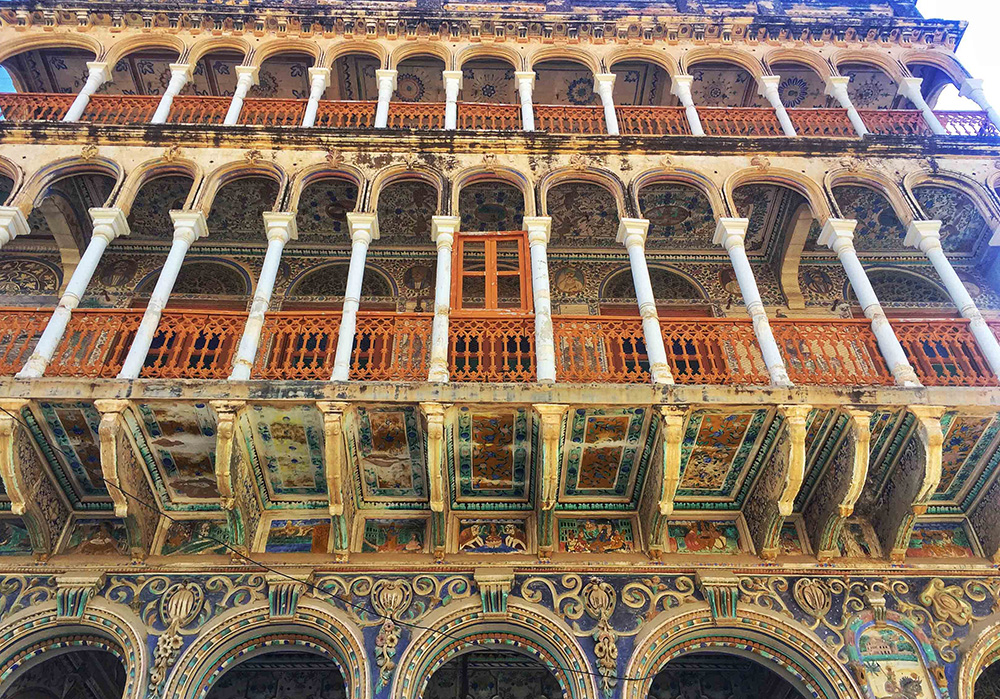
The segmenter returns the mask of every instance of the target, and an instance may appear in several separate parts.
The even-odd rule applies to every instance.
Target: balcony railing
[[[753,329],[752,322],[748,319],[687,318],[677,319],[664,318],[660,321],[669,367],[675,382],[681,384],[726,384],[765,385],[770,381]]]
[[[376,108],[376,102],[366,101],[319,101],[315,126],[319,127],[348,129],[357,128],[373,128]]]
[[[938,119],[949,135],[980,137],[989,137],[993,138],[1000,137],[1000,132],[995,125],[991,122],[987,113],[980,111],[964,112],[934,112]]]
[[[486,130],[517,131],[522,129],[521,109],[519,105],[460,102],[458,106],[458,128],[466,130]]]
[[[931,130],[920,111],[910,110],[861,110],[859,112],[865,125],[871,133],[885,135],[932,135]]]
[[[444,129],[445,103],[392,102],[389,107],[388,118],[388,128],[402,128],[423,130]]]
[[[36,121],[60,121],[67,112],[75,99],[75,95],[69,94],[45,93],[0,93],[0,113],[5,121],[15,122]]]
[[[616,110],[620,133],[627,135],[690,135],[691,131],[684,107],[640,106],[617,106]]]
[[[231,371],[234,355],[245,325],[246,313],[241,311],[220,312],[182,311],[167,310],[163,313],[140,376],[144,378],[184,378],[225,379]]]
[[[760,108],[704,108],[698,107],[698,114],[706,135],[723,136],[783,136],[783,131],[775,113],[773,109]]]
[[[40,336],[52,314],[52,310],[15,309],[4,309],[0,318],[0,374],[13,375],[22,368],[34,349]]]
[[[923,321],[893,321],[893,327],[921,382],[930,386],[996,386],[998,382],[969,327],[969,321],[964,319],[951,320]]]
[[[534,112],[536,129],[555,133],[588,134],[606,134],[606,126],[602,107],[553,105],[534,105]]]
[[[259,347],[252,374],[253,378],[293,380],[329,380],[332,373],[341,314],[337,312],[284,311],[266,314]]]
[[[93,123],[122,125],[141,124],[149,124],[160,101],[160,96],[124,95],[92,95],[81,117],[81,121]]]
[[[790,379],[795,383],[814,385],[892,385],[893,379],[882,357],[868,320],[826,320],[778,319],[770,322],[774,336],[785,359]]]
[[[449,359],[451,380],[466,382],[530,382],[535,380],[534,360],[535,356],[534,319],[529,317],[482,316],[478,317],[451,317],[449,328]]]
[[[636,318],[554,316],[553,321],[555,344],[556,374],[560,381],[579,383],[599,382],[604,383],[647,383],[651,380],[641,320]]]
[[[374,381],[425,381],[428,375],[433,314],[399,313],[395,314],[359,313],[357,320],[350,375],[351,379]]]
[[[227,97],[199,96],[178,96],[174,98],[167,120],[170,124],[222,124],[232,101]]]
[[[849,118],[846,109],[788,109],[787,111],[797,134],[804,137],[843,138],[857,138],[857,133]]]

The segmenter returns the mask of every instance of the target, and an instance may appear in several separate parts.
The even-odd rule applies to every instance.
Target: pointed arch
[[[640,173],[628,184],[628,198],[640,218],[644,216],[640,202],[640,194],[642,189],[648,186],[659,183],[674,183],[690,186],[700,191],[708,200],[711,206],[713,214],[716,219],[730,215],[722,192],[710,178],[701,172],[684,168],[676,168],[671,166],[652,169]]]
[[[72,157],[55,161],[44,166],[32,175],[21,190],[12,200],[12,205],[18,207],[26,217],[31,212],[40,196],[48,186],[60,180],[80,174],[97,174],[106,176],[116,180],[111,192],[103,206],[109,206],[115,199],[124,181],[125,171],[117,162],[105,157],[86,159],[78,157]]]
[[[960,89],[966,80],[972,77],[953,54],[941,52],[931,48],[924,49],[910,49],[902,54],[900,61],[908,70],[910,65],[931,66],[938,69],[951,80],[954,85]]]
[[[651,63],[663,68],[671,79],[680,73],[680,66],[675,57],[665,52],[660,52],[648,47],[638,46],[622,46],[614,49],[605,56],[602,62],[608,72],[613,72],[615,64],[631,61],[642,61]]]
[[[774,74],[773,66],[777,64],[797,64],[810,68],[819,75],[824,82],[833,76],[833,69],[830,63],[817,52],[803,49],[780,47],[771,50],[764,54],[762,60],[769,74]]]
[[[763,63],[754,55],[730,46],[723,48],[708,47],[696,49],[684,55],[681,60],[681,68],[684,74],[691,75],[690,70],[695,64],[709,62],[734,64],[746,69],[753,79],[758,80],[767,73]]]
[[[311,56],[315,62],[320,56],[319,46],[314,42],[301,39],[288,37],[268,41],[252,49],[248,65],[259,67],[267,60],[282,54],[301,54]]]
[[[389,54],[384,44],[374,42],[353,39],[355,40],[343,40],[334,44],[327,49],[323,55],[322,66],[331,68],[337,59],[354,54],[358,54],[370,56],[378,60],[380,66],[387,66]]]
[[[450,50],[439,42],[418,41],[407,43],[394,49],[389,56],[389,69],[397,69],[400,63],[410,58],[429,57],[441,60],[445,66],[445,70],[453,69],[453,56]]]
[[[968,638],[965,644],[958,670],[957,680],[958,686],[958,699],[974,699],[974,693],[975,683],[983,672],[989,667],[1000,660],[1000,622],[995,615],[987,622],[980,622],[973,625]]]
[[[908,227],[915,218],[914,210],[900,186],[888,177],[878,172],[870,170],[854,171],[843,169],[836,169],[828,172],[824,180],[824,186],[829,196],[834,210],[839,218],[850,218],[842,214],[839,203],[834,195],[834,188],[846,185],[859,185],[876,191],[885,197],[891,204],[895,214],[904,227]]]
[[[905,176],[903,182],[903,188],[919,217],[926,219],[932,218],[917,199],[914,193],[915,188],[922,186],[932,185],[954,189],[968,196],[976,205],[981,215],[995,226],[1000,225],[1000,206],[982,185],[970,177],[959,172],[948,170],[938,170],[919,169],[908,172]]]
[[[251,50],[250,45],[246,40],[236,37],[212,37],[212,38],[195,41],[188,50],[186,54],[181,56],[182,62],[194,65],[208,54],[218,52],[231,52],[242,53],[244,57],[242,63],[245,64]]]
[[[443,173],[435,169],[423,166],[409,167],[405,165],[399,165],[384,169],[378,172],[371,183],[370,192],[370,201],[366,203],[364,210],[377,213],[379,197],[386,188],[398,182],[409,180],[417,180],[431,185],[437,192],[436,215],[449,215],[447,208],[451,203],[450,198],[446,197],[448,183]]]
[[[525,57],[516,50],[506,46],[494,44],[478,44],[463,49],[455,56],[455,70],[461,70],[464,64],[470,61],[493,59],[509,63],[517,71],[524,71]]]
[[[539,64],[549,61],[566,61],[576,63],[585,67],[595,75],[601,72],[601,64],[596,57],[585,51],[563,46],[551,46],[538,50],[525,58],[527,70],[536,70]]]
[[[830,62],[840,75],[840,66],[848,64],[862,64],[872,66],[880,69],[898,85],[902,78],[908,76],[908,72],[900,62],[892,58],[886,53],[878,51],[872,51],[857,49],[842,49],[830,56]]]
[[[303,168],[293,173],[288,190],[288,194],[282,210],[297,212],[303,191],[311,184],[324,179],[343,179],[351,182],[358,188],[358,196],[354,211],[366,211],[365,201],[369,194],[371,186],[367,181],[363,172],[354,166],[343,163],[335,165],[328,163],[322,163]]]
[[[18,35],[17,40],[7,43],[0,47],[0,62],[4,62],[15,56],[29,51],[49,48],[68,49],[78,49],[94,53],[93,61],[101,60],[106,51],[105,47],[93,36],[74,31],[56,31],[43,33],[35,32],[27,32]]]
[[[5,157],[0,156],[0,176],[7,177],[12,183],[10,192],[4,201],[0,202],[0,205],[10,205],[17,197],[25,182],[24,170],[20,167]]]

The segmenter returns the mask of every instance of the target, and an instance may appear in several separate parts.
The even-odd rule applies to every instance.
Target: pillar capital
[[[524,217],[523,223],[524,229],[528,234],[529,245],[537,245],[535,244],[547,245],[550,239],[552,222],[551,217],[545,216],[535,216],[533,217]]]
[[[443,75],[443,79],[446,85],[450,82],[457,82],[459,89],[461,89],[463,82],[463,71],[459,70],[444,70],[442,74]]]
[[[536,79],[536,73],[533,71],[515,71],[514,75],[517,81],[519,86],[528,83],[533,89]]]
[[[825,245],[829,247],[834,251],[838,253],[843,249],[847,247],[853,247],[853,240],[858,221],[853,219],[846,219],[830,218],[825,223],[817,241],[819,245]]]
[[[173,77],[182,77],[186,82],[191,79],[193,71],[193,65],[184,63],[175,63],[169,64],[169,68]]]
[[[208,235],[207,222],[204,212],[199,210],[171,210],[169,213],[174,225],[174,239],[180,239],[185,240],[190,244],[199,239]]]
[[[716,232],[713,239],[713,243],[723,245],[727,251],[735,247],[744,247],[745,239],[749,224],[749,219],[745,218],[719,218]]]
[[[925,253],[935,248],[940,248],[940,232],[942,225],[942,221],[936,220],[915,220],[910,223],[903,245],[919,249]]]
[[[897,94],[907,97],[914,101],[918,98],[922,100],[921,89],[923,81],[921,77],[904,77],[899,80],[899,86]]]
[[[331,69],[327,67],[310,67],[308,70],[308,74],[311,87],[319,86],[323,89],[329,86],[330,83]]]
[[[679,98],[683,101],[685,98],[690,99],[691,95],[691,88],[693,83],[694,77],[690,75],[676,75],[671,78],[671,93]]]
[[[25,215],[18,207],[6,206],[0,206],[0,246],[19,236],[27,235],[30,231]]]
[[[762,76],[758,78],[759,94],[764,97],[769,90],[778,90],[781,79],[779,75],[768,75],[766,76]]]
[[[347,217],[351,235],[352,242],[364,242],[368,244],[379,238],[379,233],[377,217],[376,213],[354,212],[348,212]]]
[[[978,92],[982,92],[984,88],[984,83],[983,79],[973,78],[968,78],[961,85],[959,94],[963,97],[974,99],[976,99],[971,96]]]
[[[111,73],[108,62],[98,61],[92,61],[86,63],[89,73],[89,77],[95,77],[101,80],[102,83],[112,80],[112,73]]]
[[[599,73],[594,75],[594,87],[595,91],[599,91],[602,89],[609,89],[613,88],[616,78],[616,74],[612,73]]]
[[[238,80],[251,85],[257,85],[259,78],[259,66],[240,65],[235,67],[235,71],[238,77]]]
[[[103,208],[96,207],[88,209],[93,223],[93,230],[92,235],[105,238],[109,243],[121,236],[129,236],[130,229],[123,211],[118,208]]]
[[[838,75],[836,76],[829,76],[826,80],[826,95],[831,96],[835,96],[841,92],[845,94],[851,79],[850,76],[844,76]]]
[[[297,233],[296,212],[284,212],[266,211],[262,213],[265,225],[267,241],[279,240],[283,243],[297,239]]]
[[[431,239],[439,249],[444,247],[451,248],[453,244],[455,235],[458,233],[461,219],[457,216],[450,216],[434,215],[432,219]]]
[[[618,232],[616,237],[616,241],[624,244],[627,249],[633,246],[638,245],[644,247],[650,224],[649,220],[636,218],[624,218],[620,220]]]
[[[398,71],[393,69],[378,69],[376,72],[376,76],[379,86],[385,81],[391,81],[391,86],[394,91],[397,87],[397,81]]]

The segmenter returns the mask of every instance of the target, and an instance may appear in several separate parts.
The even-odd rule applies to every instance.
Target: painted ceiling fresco
[[[614,64],[609,71],[616,75],[613,97],[616,105],[673,106],[678,104],[678,99],[669,92],[671,87],[669,76],[663,68],[655,64],[638,61],[627,61]]]
[[[378,96],[378,90],[376,72],[380,67],[378,59],[366,54],[350,54],[337,58],[334,62],[331,74],[331,83],[326,92],[325,99],[356,101],[376,101]]]
[[[465,62],[462,67],[463,83],[459,96],[460,101],[499,104],[519,104],[519,96],[513,66],[503,61],[484,59]]]
[[[619,223],[618,208],[614,196],[602,186],[585,182],[570,182],[554,186],[547,194],[547,212],[552,218],[550,247],[618,248],[622,245],[615,240]]]
[[[941,236],[942,248],[947,252],[963,256],[974,256],[977,251],[992,236],[992,231],[973,200],[966,194],[950,187],[928,185],[914,188],[914,196],[930,218],[942,221]]]
[[[267,59],[261,64],[258,75],[258,82],[248,93],[249,97],[307,99],[310,93],[310,79],[307,70],[314,64],[311,56],[300,54],[284,53]]]
[[[218,262],[195,260],[186,261],[181,267],[174,285],[172,295],[194,295],[236,297],[250,296],[250,284],[246,274],[231,265]],[[147,278],[144,289],[150,291],[155,284],[156,276]]]
[[[345,294],[349,263],[342,262],[324,266],[309,272],[294,284],[287,296],[301,297],[342,299]],[[392,287],[385,276],[374,269],[370,262],[366,267],[362,285],[362,299],[374,297],[390,297],[394,294]]]
[[[529,505],[532,499],[533,440],[536,429],[530,411],[524,408],[493,411],[483,411],[475,408],[463,407],[458,410],[453,432],[454,469],[451,475],[453,490],[459,503],[507,502],[512,507],[518,504]]]
[[[995,459],[1000,449],[996,443],[997,436],[1000,432],[1000,418],[993,416],[983,416],[955,415],[945,435],[942,459],[942,476],[938,487],[931,499],[936,505],[960,505],[966,490],[973,486],[978,491],[983,484],[975,482],[986,461]]]
[[[796,64],[779,64],[771,64],[772,73],[780,76],[779,93],[783,105],[787,108],[825,108],[833,105],[833,99],[825,95],[826,86],[821,76],[808,67]]]
[[[535,65],[536,81],[533,93],[533,103],[542,105],[555,104],[583,106],[600,104],[600,97],[593,91],[594,79],[592,72],[582,64],[564,61],[545,61]]]
[[[64,403],[40,402],[38,406],[38,413],[33,415],[38,432],[36,438],[40,436],[51,446],[55,459],[49,461],[63,489],[76,507],[101,507],[111,501],[104,483],[100,457],[99,428],[101,416],[92,404],[82,402]]]
[[[358,195],[358,188],[354,183],[343,179],[327,178],[309,184],[302,192],[297,209],[296,221],[299,238],[291,244],[314,243],[350,246],[351,241],[349,227],[346,214],[354,210]]]
[[[392,100],[402,102],[444,103],[445,99],[443,76],[445,65],[441,60],[429,57],[422,57],[404,60],[397,65],[397,85]]]
[[[196,63],[192,73],[192,78],[185,87],[181,94],[190,94],[202,96],[230,96],[234,93],[238,78],[235,68],[243,63],[244,59],[242,53],[226,52],[213,52],[204,56]]]
[[[215,474],[216,419],[206,403],[186,404],[181,403],[141,404],[136,406],[146,444],[153,458],[158,472],[153,478],[159,490],[165,489],[169,497],[164,501],[174,505],[190,503],[218,503],[219,496]]]
[[[360,502],[385,507],[406,502],[410,508],[426,502],[428,497],[425,460],[425,435],[422,429],[416,405],[383,407],[360,407],[348,415],[346,423],[348,451],[353,473],[360,474]]]
[[[272,178],[251,176],[235,180],[222,186],[217,193],[207,218],[208,236],[203,239],[203,244],[240,241],[261,244],[266,242],[265,227],[262,215],[265,211],[275,210],[275,203],[279,189],[278,183]]]
[[[716,227],[716,222],[710,202],[704,194],[696,188],[679,183],[664,182],[652,184],[641,189],[639,193],[639,204],[641,215],[650,221],[646,247],[650,249],[691,249],[708,250],[717,248],[712,242]]]
[[[855,107],[860,110],[871,109],[913,109],[913,105],[907,99],[897,95],[898,87],[894,81],[885,73],[879,69],[865,64],[845,64],[839,66],[839,73],[851,78],[848,88],[848,92]]]
[[[747,70],[733,64],[705,62],[696,64],[688,70],[694,78],[691,89],[694,105],[708,107],[758,107],[767,106],[767,101],[758,95],[759,86]]]
[[[461,220],[461,230],[465,232],[508,231],[522,230],[523,226],[524,208],[524,199],[521,190],[510,184],[494,181],[483,181],[464,186],[459,195],[459,213]]]
[[[430,235],[431,231],[432,217],[437,213],[438,191],[429,183],[414,180],[392,183],[379,194],[377,209],[380,237],[373,245],[377,246],[405,244],[408,250],[415,245],[423,245],[433,249],[434,245]]]
[[[923,304],[946,305],[952,303],[944,290],[930,281],[920,276],[903,271],[886,269],[876,269],[868,271],[868,278],[881,304],[889,305],[902,305]],[[851,300],[856,303],[852,288],[850,294]]]
[[[78,93],[85,83],[89,72],[86,63],[95,60],[93,53],[64,49],[41,49],[21,53],[3,62],[3,65],[21,85],[22,91],[31,92],[64,93]]]
[[[65,225],[73,239],[82,250],[91,237],[92,231],[92,223],[89,213],[90,208],[104,206],[116,183],[113,178],[97,174],[85,174],[62,179],[50,185],[41,193],[27,219],[30,232],[29,239],[53,238],[54,234],[49,216],[57,216]]]
[[[171,241],[174,227],[169,211],[182,209],[193,184],[193,180],[189,177],[172,175],[157,178],[146,183],[137,193],[128,216],[130,232],[129,240],[152,240]]]
[[[770,184],[751,184],[736,189],[733,194],[733,199],[740,216],[750,220],[746,236],[746,248],[749,253],[762,252],[771,248],[789,234],[789,229],[805,200],[800,194],[788,188]]]
[[[5,256],[0,262],[0,293],[6,297],[4,303],[13,304],[19,299],[31,300],[41,295],[49,295],[57,292],[61,284],[62,275],[58,267],[47,264],[41,260],[19,257]]]
[[[631,502],[636,495],[636,484],[640,482],[648,465],[656,429],[650,429],[651,411],[643,408],[625,408],[621,409],[577,409],[570,412],[562,451],[561,468],[561,502],[599,501],[616,502]]]
[[[879,192],[871,188],[858,185],[841,185],[833,188],[833,194],[844,218],[854,219],[858,221],[854,239],[856,249],[860,252],[901,252],[905,250],[903,243],[907,229],[900,221],[887,198]]]
[[[260,471],[257,477],[262,478],[268,500],[273,502],[295,500],[325,500],[326,488],[323,448],[323,424],[320,412],[307,406],[275,407],[255,405],[245,413],[255,457],[254,461]]]
[[[654,296],[658,304],[678,300],[704,300],[704,294],[691,282],[687,279],[666,269],[654,265],[649,267],[649,274]],[[633,281],[630,268],[626,268],[611,276],[605,283],[601,291],[601,300],[636,300]]]

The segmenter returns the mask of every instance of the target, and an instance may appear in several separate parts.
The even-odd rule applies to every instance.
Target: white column
[[[855,295],[862,307],[865,315],[871,322],[871,326],[882,354],[897,384],[906,387],[919,387],[921,384],[885,314],[863,266],[858,257],[853,242],[854,234],[857,224],[856,220],[831,218],[825,224],[818,241],[820,245],[827,245],[836,253],[843,266]]]
[[[19,208],[10,206],[0,206],[0,248],[18,236],[27,235],[30,231],[27,221],[23,213]]]
[[[302,126],[306,127],[310,127],[314,126],[320,101],[328,86],[330,81],[331,69],[322,67],[311,67],[308,72],[310,79],[310,93],[303,119]]]
[[[42,376],[66,330],[73,310],[77,308],[107,246],[118,237],[129,234],[129,227],[125,216],[120,208],[91,208],[89,212],[93,223],[93,232],[89,244],[76,267],[58,304],[43,332],[32,354],[17,376],[19,378],[37,378]]]
[[[555,348],[551,306],[549,273],[546,248],[550,237],[551,225],[551,217],[524,217],[524,225],[528,237],[531,265],[531,274],[534,310],[536,367],[537,379],[540,383],[552,383],[556,381],[555,360]]]
[[[428,382],[446,383],[449,379],[448,362],[449,340],[449,326],[452,272],[452,252],[455,237],[459,231],[460,216],[433,216],[431,236],[437,248],[437,256],[434,310]]]
[[[377,218],[376,214],[352,212],[347,214],[352,240],[352,248],[344,301],[331,381],[345,381],[349,379],[350,365],[356,329],[357,312],[359,307],[367,253],[370,243],[379,237]]]
[[[705,135],[697,110],[694,104],[691,89],[694,78],[689,75],[677,75],[672,78],[671,93],[677,97],[685,108],[687,117],[692,134],[696,136],[701,136]]]
[[[175,96],[177,96],[185,86],[190,79],[192,74],[192,66],[188,64],[170,64],[171,77],[157,108],[151,120],[152,124],[162,124],[166,122]]]
[[[971,296],[942,249],[940,238],[941,221],[935,220],[928,221],[916,220],[911,223],[904,242],[905,244],[919,249],[925,253],[938,273],[954,303],[963,317],[970,320],[970,328],[975,337],[993,372],[1000,378],[1000,342],[988,326]]]
[[[969,78],[961,85],[960,95],[974,101],[987,113],[990,120],[997,128],[1000,128],[1000,114],[990,103],[983,89],[983,80]]]
[[[632,277],[642,323],[644,339],[653,383],[660,384],[674,384],[668,362],[645,256],[644,248],[649,226],[649,220],[622,218],[620,223],[616,241],[623,244],[628,252]]]
[[[767,100],[774,110],[784,133],[787,136],[793,137],[798,136],[784,104],[781,100],[779,92],[780,76],[771,75],[769,76],[763,76],[758,79],[759,87],[759,94]]]
[[[714,243],[723,245],[729,255],[747,310],[751,317],[758,342],[773,385],[780,386],[792,386],[786,367],[770,327],[750,263],[746,254],[745,241],[749,220],[744,218],[720,218],[714,238]]]
[[[535,126],[533,108],[533,88],[535,83],[536,75],[533,71],[518,71],[514,73],[517,83],[521,107],[522,123],[522,129],[525,131],[535,131]]]
[[[251,66],[237,66],[235,69],[238,77],[237,84],[231,102],[229,109],[224,120],[224,125],[235,125],[238,123],[244,101],[250,88],[258,82],[259,72],[259,67]]]
[[[387,128],[389,107],[392,95],[397,86],[397,70],[379,69],[376,73],[378,88],[378,99],[374,124],[375,128]]]
[[[231,380],[248,380],[256,357],[266,313],[269,309],[272,295],[284,247],[288,241],[297,238],[296,217],[295,212],[264,212],[263,216],[268,244],[250,311],[234,360]]]
[[[942,135],[948,133],[924,98],[921,91],[922,79],[917,77],[903,77],[900,82],[898,93],[908,98],[922,113],[925,120],[931,129],[935,134]]]
[[[86,63],[89,72],[87,80],[62,120],[66,122],[70,122],[79,120],[89,102],[92,95],[106,82],[112,78],[107,62],[94,62]]]
[[[843,109],[847,110],[848,117],[857,132],[858,136],[863,137],[869,133],[869,132],[860,114],[849,97],[848,86],[850,80],[850,76],[832,76],[827,79],[826,86],[826,95],[834,97]]]
[[[462,71],[458,70],[444,70],[443,75],[446,99],[445,120],[445,130],[453,130],[457,129],[457,122],[458,114],[457,103],[460,90],[462,86]]]
[[[619,136],[619,127],[613,97],[613,93],[614,83],[616,78],[615,74],[608,73],[606,74],[595,74],[594,90],[599,94],[602,102],[608,135]]]
[[[171,210],[170,215],[174,225],[173,241],[166,260],[163,265],[144,314],[118,377],[122,379],[136,379],[142,369],[164,308],[167,303],[187,252],[193,242],[208,234],[204,212],[185,210]]]

